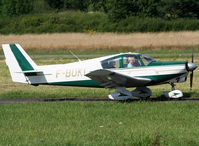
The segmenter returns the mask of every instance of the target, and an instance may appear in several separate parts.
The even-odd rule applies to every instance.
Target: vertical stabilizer
[[[2,46],[5,56],[6,60],[6,64],[7,64],[13,81],[16,82],[24,83],[28,83],[27,79],[23,72],[26,71],[32,71],[36,70],[37,66],[34,62],[24,50],[19,44],[3,44]]]

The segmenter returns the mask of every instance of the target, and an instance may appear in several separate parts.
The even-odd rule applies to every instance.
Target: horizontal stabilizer
[[[26,76],[36,76],[43,75],[43,71],[42,71],[30,70],[32,71],[27,71],[15,72],[18,73],[22,73]]]

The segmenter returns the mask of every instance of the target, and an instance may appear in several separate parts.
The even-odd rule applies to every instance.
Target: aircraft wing
[[[115,72],[117,71],[103,69],[99,69],[91,72],[85,75],[88,77],[97,82],[101,85],[107,88],[124,87],[140,87],[147,86],[145,85],[151,81],[150,79],[136,77],[125,75],[121,73]]]

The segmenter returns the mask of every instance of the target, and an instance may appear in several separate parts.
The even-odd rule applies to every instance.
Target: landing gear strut
[[[175,86],[177,86],[172,82],[170,83],[172,91],[176,90],[175,89]]]

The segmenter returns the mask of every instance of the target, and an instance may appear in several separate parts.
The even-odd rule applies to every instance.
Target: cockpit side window
[[[146,66],[152,62],[157,61],[152,58],[146,55],[141,54],[143,55],[140,56],[145,66]]]
[[[141,66],[140,60],[139,60],[138,56],[134,55],[125,55],[123,58],[124,68],[130,68],[137,67]]]
[[[102,61],[101,64],[104,69],[117,68],[121,68],[121,57],[117,57],[119,58],[114,58]]]
[[[147,56],[143,55],[139,56],[141,55],[133,54],[124,54],[126,55],[121,55],[111,58],[101,61],[101,64],[104,69],[119,68],[131,68],[138,67],[142,66],[147,65],[151,62],[154,61],[153,59]],[[143,62],[141,61],[143,60]],[[141,59],[142,57],[142,60]]]

